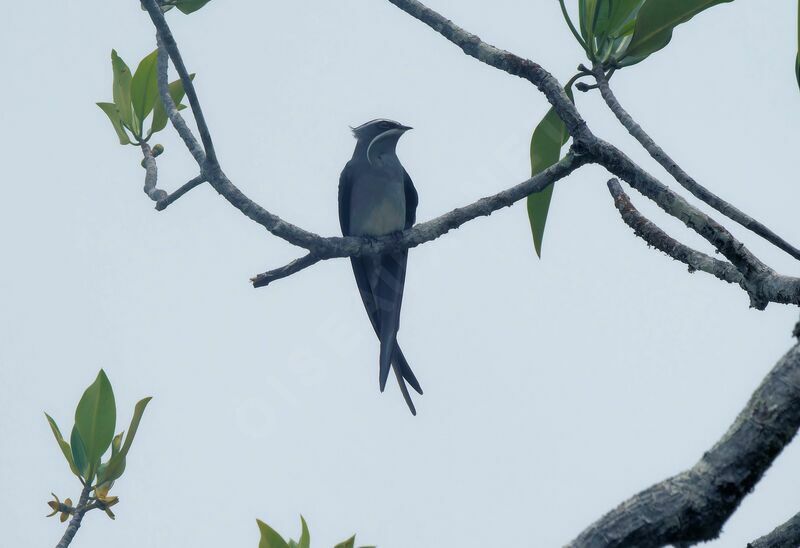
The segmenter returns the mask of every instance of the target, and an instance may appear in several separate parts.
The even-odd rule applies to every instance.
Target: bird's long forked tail
[[[404,399],[409,409],[413,416],[416,416],[417,412],[406,385],[406,381],[403,376],[403,374],[397,364],[395,363],[393,367],[395,372],[400,389]]]
[[[406,380],[418,393],[422,394],[422,390],[405,357],[397,344],[397,336],[405,279],[407,251],[379,256],[371,281],[371,286],[377,309],[378,334],[380,341],[379,376],[379,386],[382,393],[385,389],[391,367],[394,369],[404,398],[413,415],[417,414],[406,385]]]
[[[405,358],[396,341],[396,337],[393,337],[391,341],[393,349],[389,359],[385,359],[386,351],[386,343],[381,340],[381,365],[379,381],[380,392],[384,392],[387,381],[390,368],[394,370],[402,395],[412,415],[416,416],[416,410],[407,387],[407,382],[418,394],[422,395],[423,391],[419,383]]]

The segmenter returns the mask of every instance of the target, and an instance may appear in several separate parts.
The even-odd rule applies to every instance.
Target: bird
[[[375,119],[351,129],[356,140],[354,153],[341,172],[338,190],[339,219],[343,235],[372,238],[389,235],[409,228],[415,223],[418,195],[415,186],[396,154],[396,147],[401,136],[412,128],[388,119]],[[350,258],[353,271],[363,304],[380,343],[379,366],[379,389],[384,392],[391,367],[395,374],[405,401],[413,416],[416,410],[408,390],[406,382],[421,396],[423,392],[397,341],[408,253],[405,249],[379,255],[365,255]]]

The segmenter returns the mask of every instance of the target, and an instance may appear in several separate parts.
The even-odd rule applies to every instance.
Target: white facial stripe
[[[384,122],[389,123],[393,125],[397,123],[393,121],[386,119],[376,119],[365,123],[355,128],[353,128],[353,131],[358,131],[370,125]]]
[[[370,154],[372,148],[374,144],[380,140],[389,136],[402,134],[404,130],[397,128],[394,129],[386,130],[374,138],[372,140],[368,146],[366,154],[368,162],[372,165],[372,162]]]

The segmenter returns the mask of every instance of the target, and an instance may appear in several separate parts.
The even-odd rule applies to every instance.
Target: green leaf
[[[150,133],[153,134],[165,128],[167,124],[168,118],[163,103],[159,97],[155,104],[153,118]],[[168,88],[170,95],[180,111],[184,105],[179,105],[185,94],[184,86],[180,79],[169,84]],[[190,80],[194,79],[195,74],[190,74]]]
[[[798,53],[796,59],[795,72],[796,70],[796,77],[798,82],[798,86],[800,86],[800,0],[798,0]]]
[[[69,465],[71,470],[75,475],[80,477],[81,475],[74,462],[70,446],[64,439],[56,423],[52,417],[45,413],[47,419],[54,436],[63,454]]]
[[[111,54],[113,75],[113,99],[118,109],[121,121],[131,130],[135,129],[138,124],[135,123],[131,100],[131,92],[132,76],[130,70],[123,60],[118,55],[113,49]]]
[[[87,481],[91,481],[91,476],[89,468],[89,462],[87,456],[85,447],[77,428],[73,425],[70,442],[73,461],[77,470],[79,471],[79,475]]]
[[[354,534],[351,538],[341,543],[337,544],[334,548],[354,548],[356,536]]]
[[[580,27],[581,33],[586,42],[589,49],[589,55],[590,59],[594,60],[594,55],[596,51],[596,46],[594,38],[594,31],[595,19],[598,9],[598,0],[579,0],[579,11]]]
[[[594,37],[594,42],[592,46],[595,59],[606,66],[615,65],[624,56],[633,34],[637,15],[645,0],[598,0],[594,17],[592,23],[591,31]],[[585,25],[590,24],[587,19]]]
[[[110,446],[113,438],[116,424],[116,408],[113,391],[105,372],[101,369],[96,379],[85,391],[75,411],[75,426],[84,444],[88,461],[92,465],[99,460]]]
[[[608,26],[609,36],[618,37],[628,33],[628,31],[633,31],[638,13],[642,6],[646,0],[619,0],[614,2],[608,22]]]
[[[138,130],[141,135],[142,129],[141,124],[153,109],[158,96],[157,77],[157,60],[158,50],[155,50],[141,61],[132,79],[131,90],[131,98],[134,112],[135,112],[139,121],[139,126]]]
[[[189,14],[198,10],[205,6],[210,0],[178,0],[175,5],[179,10],[185,14]]]
[[[565,126],[552,107],[534,130],[531,141],[530,149],[531,169],[533,177],[559,161],[562,147],[570,137]],[[527,199],[527,210],[537,256],[541,257],[543,237],[554,186],[551,184],[542,191],[529,195]],[[567,94],[573,101],[572,81],[564,88]]]
[[[106,114],[111,122],[118,137],[121,145],[126,145],[131,143],[129,136],[122,126],[119,112],[115,103],[96,103]]]
[[[124,432],[121,432],[115,436],[112,441],[111,447],[112,451],[112,457],[119,453],[123,438]]]
[[[103,474],[99,478],[100,482],[113,481],[121,477],[125,469],[126,463],[126,458],[134,439],[144,412],[148,404],[152,398],[148,397],[141,400],[136,404],[127,435],[121,447],[115,455],[112,449],[112,456],[103,470]]]
[[[265,523],[258,519],[257,522],[261,536],[259,544],[259,548],[289,548],[289,546],[283,538],[275,531]]]
[[[647,0],[639,11],[632,40],[627,50],[627,56],[621,64],[627,66],[638,62],[667,45],[670,41],[675,27],[689,20],[699,13],[718,4],[730,2],[733,0]]]
[[[302,529],[298,544],[298,548],[310,548],[310,534],[305,520],[301,514],[301,525]]]

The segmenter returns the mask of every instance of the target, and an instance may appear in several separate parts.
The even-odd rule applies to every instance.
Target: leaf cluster
[[[53,434],[70,469],[81,481],[84,485],[94,485],[100,499],[108,500],[107,494],[113,483],[123,475],[126,465],[126,459],[136,434],[144,412],[151,398],[147,397],[137,402],[126,436],[124,431],[115,435],[117,411],[113,390],[105,371],[101,370],[94,381],[84,392],[75,410],[74,425],[71,431],[69,443],[65,440],[55,420],[49,415],[45,414]],[[107,461],[101,459],[111,449]]]
[[[149,140],[155,133],[164,129],[168,120],[165,107],[159,95],[157,73],[158,50],[153,51],[140,62],[135,73],[132,74],[124,60],[117,54],[116,50],[112,50],[111,57],[113,76],[112,90],[113,102],[102,102],[96,103],[108,117],[122,145],[131,144],[138,145]],[[179,103],[185,95],[184,86],[180,79],[169,84],[169,92],[179,111],[187,107]],[[152,114],[149,131],[144,134],[144,122]]]
[[[612,71],[637,64],[669,44],[675,28],[706,9],[733,0],[578,0],[578,29],[569,16],[564,0],[559,0],[566,23],[592,63],[604,71]],[[533,131],[531,140],[530,155],[532,177],[560,161],[562,147],[567,143],[569,136],[563,123],[552,107]],[[537,256],[541,257],[543,238],[554,187],[550,186],[539,192],[527,197],[528,216]],[[590,74],[578,73],[565,87],[565,91],[572,100],[572,86],[577,79]],[[800,54],[799,50],[796,68],[800,84]]]

